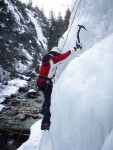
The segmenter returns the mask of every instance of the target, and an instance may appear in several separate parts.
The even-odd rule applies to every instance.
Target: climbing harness
[[[48,77],[43,75],[39,75],[38,77],[43,79],[47,82],[45,83],[48,83],[52,85],[53,84],[52,79],[55,77],[53,76],[52,78],[48,78]]]
[[[23,131],[26,125],[26,123],[23,124],[23,129],[21,129],[21,131],[15,145],[15,149],[16,148],[19,142],[22,135],[23,135]],[[32,112],[32,107],[34,103],[34,101],[31,103],[30,112]]]
[[[82,46],[80,44],[80,31],[82,28],[87,31],[88,30],[84,27],[86,26],[80,25],[78,25],[79,29],[78,28],[77,35],[76,46],[77,50],[78,48],[82,49]]]

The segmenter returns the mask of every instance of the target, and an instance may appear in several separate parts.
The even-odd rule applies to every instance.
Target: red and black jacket
[[[66,52],[57,56],[53,56],[53,55],[50,56],[50,60],[47,62],[43,62],[42,60],[42,65],[41,65],[39,73],[39,77],[38,76],[37,82],[42,83],[46,82],[45,79],[41,78],[40,76],[43,76],[49,79],[50,79],[55,75],[56,71],[57,68],[59,64],[69,56],[76,51],[76,48],[71,49],[73,50],[69,50]]]

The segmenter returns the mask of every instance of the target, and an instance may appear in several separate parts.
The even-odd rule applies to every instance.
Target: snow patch
[[[16,150],[29,150],[38,149],[39,145],[41,141],[41,134],[43,133],[40,128],[41,124],[41,120],[39,121],[38,121],[33,125],[31,127],[31,133],[29,138],[27,142],[26,142],[19,148]]]
[[[47,49],[47,43],[46,45],[47,41],[43,34],[40,26],[38,21],[34,18],[33,13],[32,11],[31,13],[31,11],[27,9],[27,13],[30,19],[34,25],[36,30],[37,36],[38,41],[37,41],[40,46],[42,42],[42,44],[45,50]],[[41,43],[40,44],[40,42],[41,42]]]
[[[27,86],[28,82],[24,80],[22,80],[18,78],[14,79],[10,81],[8,81],[8,85],[10,86],[23,87]]]
[[[4,101],[6,96],[9,96],[18,92],[19,87],[26,87],[28,84],[28,82],[24,80],[22,80],[18,78],[16,79],[14,79],[10,81],[8,81],[8,85],[3,85],[1,89],[0,87],[0,102],[3,102]]]
[[[4,107],[1,103],[0,106],[0,113],[2,110],[5,106]]]

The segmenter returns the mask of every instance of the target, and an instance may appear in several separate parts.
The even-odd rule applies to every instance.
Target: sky
[[[54,11],[56,15],[55,14],[56,18],[58,14],[60,10],[62,14],[63,17],[65,14],[65,10],[66,12],[67,7],[71,7],[72,1],[73,0],[32,0],[33,4],[36,5],[37,4],[39,8],[42,8],[43,6],[44,11],[46,16],[49,17],[49,13],[52,9]],[[26,3],[30,1],[28,0],[21,0],[21,1]]]

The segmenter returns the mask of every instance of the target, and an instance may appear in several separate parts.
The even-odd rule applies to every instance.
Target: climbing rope
[[[65,45],[70,32],[72,26],[75,19],[75,17],[76,15],[81,2],[81,0],[79,0],[79,2],[76,10],[72,21],[70,27],[69,31],[68,32],[63,46],[62,51],[63,51]],[[76,1],[72,10],[73,11],[75,7],[76,6],[78,1],[76,0]]]
[[[13,133],[19,135],[21,134],[21,133],[14,131],[10,131],[14,129],[2,128],[0,128],[0,130],[2,130]],[[22,133],[22,135],[30,135],[28,134],[24,134]],[[34,102],[34,100],[31,106],[32,107]],[[35,106],[33,106],[36,108],[39,108]],[[29,114],[31,111],[30,109]],[[13,126],[15,124],[14,122]]]
[[[46,138],[47,138],[47,134],[50,134],[48,132],[50,131],[42,131],[41,136],[41,138],[38,150],[41,150],[42,147]]]
[[[0,130],[1,130],[12,133],[18,135],[20,135],[21,133],[14,131],[12,131],[6,128],[4,129],[5,128],[0,128]],[[22,135],[27,136],[29,136],[29,134],[24,134],[22,133]]]
[[[52,150],[54,150],[54,145],[53,140],[51,136],[50,132],[49,130],[49,134],[48,132],[51,142],[52,146]]]
[[[66,23],[65,22],[64,28],[62,34],[63,36],[64,31],[65,31],[68,24],[68,19]],[[76,1],[70,13],[71,15],[77,3],[77,0]],[[62,36],[62,38],[63,38],[63,37]]]
[[[6,128],[0,128],[0,130],[1,130],[12,133],[13,134],[19,135],[19,136],[15,145],[15,149],[16,149],[20,139],[22,135],[25,136],[29,136],[29,134],[23,134],[23,131],[25,127],[26,121],[23,125],[23,127],[20,131],[20,133],[15,131],[11,131],[11,128],[10,130]],[[34,100],[31,104],[31,106],[29,112],[29,113],[32,112],[32,107],[34,103]]]
[[[15,146],[16,149],[17,145],[18,144],[20,139],[23,134],[22,134],[25,127],[26,121],[23,125],[23,128],[22,128],[18,138],[16,143]],[[31,107],[30,106],[30,111],[28,112],[32,112],[32,107],[34,102],[33,100]]]
[[[24,122],[22,128],[21,127],[20,132],[14,131],[12,131],[13,129],[12,130],[7,128],[0,128],[0,130],[2,130],[10,133],[15,134],[19,136],[17,139],[17,141],[15,145],[15,149],[16,149],[22,135],[27,136],[30,134],[24,134],[23,131],[25,127],[26,123],[27,122]],[[32,107],[33,109],[34,103],[36,101],[32,101],[29,111],[30,114],[32,111]],[[37,107],[35,106],[35,108],[39,108]]]

